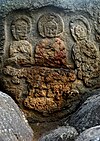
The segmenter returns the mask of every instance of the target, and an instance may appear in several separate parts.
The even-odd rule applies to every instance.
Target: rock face
[[[27,121],[24,116],[22,112],[20,111],[18,107],[15,103],[10,97],[11,96],[9,96],[4,93],[0,92],[0,141],[33,141],[33,132],[29,125],[28,125]]]
[[[61,126],[63,127],[59,127],[58,129],[53,130],[49,133],[48,134],[43,136],[44,137],[40,137],[42,138],[38,140],[41,141],[74,141],[74,140],[78,134],[75,128],[74,127],[66,126]]]
[[[25,115],[32,121],[36,120],[37,121],[53,121],[66,116],[73,112],[77,108],[80,101],[85,95],[84,94],[87,90],[92,91],[96,88],[100,88],[100,48],[99,50],[100,42],[100,0],[90,0],[92,1],[84,0],[44,0],[3,0],[5,1],[0,0],[0,80],[1,90],[9,94],[12,98],[16,100],[21,109],[25,112]]]
[[[91,128],[90,128],[81,133],[80,136],[74,141],[100,141],[100,126],[96,126]]]
[[[75,112],[70,119],[69,123],[73,126],[80,132],[84,131],[84,130],[97,125],[100,125],[100,91],[99,91],[95,93],[96,94],[92,96],[87,99],[82,105],[77,112]],[[100,133],[100,130],[99,131]]]

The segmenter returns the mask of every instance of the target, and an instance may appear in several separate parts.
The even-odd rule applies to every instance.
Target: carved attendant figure
[[[74,38],[76,42],[73,46],[72,50],[73,55],[73,59],[75,62],[75,64],[77,68],[77,72],[78,78],[83,80],[85,84],[85,85],[90,87],[95,85],[96,83],[95,78],[98,77],[98,56],[97,49],[93,42],[89,41],[88,38],[89,29],[89,25],[85,23],[86,21],[87,20],[83,18],[81,20],[81,18],[79,19],[75,19],[75,20],[70,22],[71,31],[72,35]],[[84,21],[82,20],[84,19]]]
[[[24,16],[20,17],[19,17],[13,21],[11,26],[12,32],[12,34],[14,38],[17,41],[13,41],[10,46],[9,55],[10,58],[9,58],[7,62],[10,62],[11,65],[11,62],[14,64],[21,66],[21,65],[24,66],[30,65],[34,62],[32,56],[32,46],[27,40],[28,36],[27,38],[29,31],[30,33],[30,21],[28,17]]]

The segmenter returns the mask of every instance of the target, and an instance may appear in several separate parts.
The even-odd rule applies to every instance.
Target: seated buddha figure
[[[67,47],[66,47],[64,42],[60,37],[61,32],[63,32],[63,24],[61,20],[62,19],[58,20],[60,21],[58,24],[57,18],[59,18],[59,17],[56,18],[51,15],[49,15],[47,21],[44,20],[44,23],[43,20],[44,17],[41,18],[38,24],[39,24],[39,32],[42,37],[44,37],[44,39],[43,39],[36,45],[35,50],[35,61],[36,65],[42,66],[62,68],[67,68],[68,66],[68,61],[67,63],[68,57],[67,59],[68,55]]]
[[[30,22],[29,18],[25,16],[25,17],[23,16],[21,17],[19,17],[14,20],[11,25],[11,28],[12,34],[14,38],[14,39],[10,45],[9,50],[9,57],[6,61],[5,64],[9,65],[7,64],[9,64],[13,66],[28,66],[32,64],[33,64],[34,60],[33,61],[32,49],[32,45],[28,42],[27,38],[28,40],[28,35],[30,31]]]

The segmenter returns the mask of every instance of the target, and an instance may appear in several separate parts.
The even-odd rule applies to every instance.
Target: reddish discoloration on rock
[[[68,57],[68,53],[66,49],[68,47],[65,47],[64,43],[61,39],[57,38],[51,39],[45,38],[47,39],[43,39],[39,44],[38,43],[35,49],[35,59],[36,65],[45,66],[51,67],[55,67],[62,68],[60,67],[66,68],[68,64],[67,60],[68,61],[67,55]]]

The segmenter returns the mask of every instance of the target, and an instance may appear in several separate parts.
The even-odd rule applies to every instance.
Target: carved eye
[[[83,31],[83,28],[79,27],[77,31],[78,32]]]
[[[16,31],[21,31],[22,28],[20,26],[16,28],[18,30]]]

